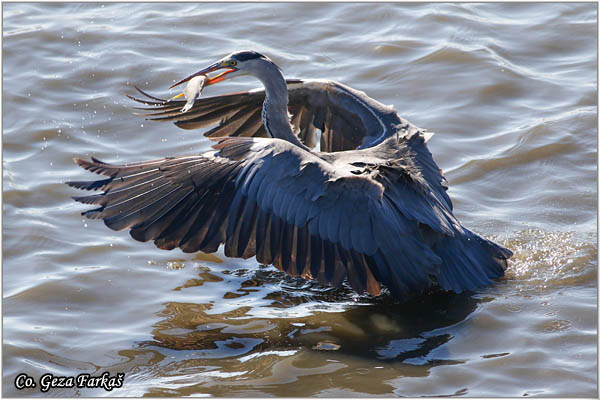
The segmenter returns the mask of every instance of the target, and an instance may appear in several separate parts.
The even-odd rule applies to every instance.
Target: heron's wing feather
[[[366,147],[376,142],[378,143],[395,133],[398,126],[407,123],[400,119],[392,107],[381,104],[364,93],[337,82],[329,80],[300,80],[288,82],[290,112],[293,116],[292,123],[305,142],[313,138],[317,128],[321,133],[320,145],[321,151],[334,152],[355,149],[359,147]]]
[[[412,127],[410,127],[404,135],[399,137],[397,141],[391,138],[380,145],[386,147],[390,154],[387,159],[394,160],[390,163],[400,163],[405,166],[407,170],[411,172],[412,179],[418,184],[413,186],[422,188],[422,191],[428,192],[437,205],[433,209],[439,207],[452,221],[451,225],[457,225],[459,223],[452,214],[453,205],[450,198],[447,193],[446,181],[434,159],[426,144],[427,137],[422,130]],[[421,209],[426,209],[422,204],[414,203],[410,203],[410,207]]]
[[[138,110],[145,111],[144,115],[151,120],[171,122],[184,129],[194,129],[205,128],[217,125],[214,129],[205,132],[205,136],[248,136],[267,137],[260,116],[264,96],[246,92],[211,97],[204,97],[196,100],[193,107],[188,111],[182,114],[181,110],[185,104],[185,101],[176,101],[150,102],[130,96],[131,99],[152,106],[147,108],[138,108]]]
[[[440,259],[423,239],[416,221],[399,210],[385,193],[386,187],[372,179],[339,172],[329,163],[315,155],[279,139],[241,138],[225,138],[215,145],[217,151],[195,156],[171,158],[124,166],[108,165],[97,160],[77,162],[84,168],[110,178],[96,182],[76,182],[70,184],[82,189],[103,190],[101,194],[75,198],[80,202],[96,204],[100,207],[83,213],[88,217],[103,219],[106,225],[115,230],[128,229],[135,239],[143,241],[153,240],[158,247],[169,249],[178,247],[187,252],[201,251],[215,252],[220,244],[225,243],[225,255],[233,257],[250,257],[256,255],[259,262],[274,265],[290,274],[316,278],[323,283],[339,284],[346,276],[355,290],[378,294],[380,281],[398,297],[423,290],[439,272]]]
[[[321,131],[321,151],[332,152],[354,149],[395,133],[397,125],[406,122],[401,120],[393,109],[374,100],[363,93],[336,82],[327,80],[296,80],[288,79],[289,110],[292,117],[291,122],[299,138],[310,148],[314,148],[317,142],[317,131]],[[260,115],[266,92],[262,89],[210,97],[202,97],[196,100],[193,107],[185,113],[180,113],[186,101],[166,101],[150,95],[138,89],[148,100],[128,97],[151,107],[141,109],[149,119],[160,121],[170,121],[184,129],[204,128],[217,124],[217,126],[204,134],[215,137],[226,136],[267,137]]]

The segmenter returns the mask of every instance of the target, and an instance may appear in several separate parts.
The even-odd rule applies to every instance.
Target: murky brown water
[[[16,390],[12,382],[20,372],[38,379],[42,374],[125,373],[124,387],[107,392],[102,389],[52,389],[46,396],[160,395],[271,396],[597,396],[597,4],[113,4],[3,4],[3,13],[3,394],[7,396],[41,396],[40,388]],[[448,179],[456,213],[467,226],[511,248],[516,253],[504,279],[494,286],[470,295],[435,294],[398,305],[390,298],[369,298],[284,277],[273,268],[257,265],[255,261],[160,250],[151,244],[134,242],[126,232],[111,232],[101,222],[84,220],[79,214],[86,207],[69,200],[76,193],[61,182],[92,177],[71,163],[71,156],[94,156],[114,162],[143,160],[207,150],[209,143],[201,134],[143,120],[132,114],[124,93],[133,93],[133,82],[158,95],[169,95],[165,87],[217,58],[241,48],[253,48],[272,57],[289,77],[328,78],[346,83],[397,109],[411,122],[436,133],[429,146]],[[258,83],[248,78],[210,88],[210,94],[255,87]]]

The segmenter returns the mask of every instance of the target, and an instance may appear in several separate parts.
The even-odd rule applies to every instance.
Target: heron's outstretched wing
[[[317,130],[321,131],[321,151],[330,152],[349,150],[377,144],[403,127],[407,128],[410,124],[399,117],[393,108],[380,103],[361,92],[336,82],[327,80],[291,80],[287,80],[289,99],[289,110],[292,117],[291,122],[299,137],[308,148],[314,148],[317,142]],[[130,96],[133,100],[152,106],[142,109],[150,119],[161,121],[171,121],[181,128],[188,129],[203,128],[218,124],[208,131],[204,135],[211,137],[232,136],[263,137],[267,135],[262,123],[261,111],[266,92],[262,89],[197,99],[193,107],[185,113],[180,113],[185,101],[166,102],[137,89],[149,99],[140,99]]]
[[[258,262],[274,265],[290,274],[318,279],[322,283],[340,284],[346,276],[354,290],[378,294],[382,282],[397,297],[401,298],[412,292],[420,292],[437,279],[444,288],[459,291],[489,284],[489,278],[502,275],[502,255],[482,244],[475,254],[468,246],[471,238],[451,227],[448,234],[444,233],[444,204],[435,204],[428,213],[409,207],[387,185],[398,185],[396,189],[414,200],[432,195],[411,183],[412,174],[401,177],[391,164],[380,170],[376,180],[350,169],[340,168],[283,140],[262,138],[223,138],[215,147],[216,151],[194,156],[171,158],[122,166],[106,164],[97,160],[75,160],[83,168],[109,177],[103,180],[87,182],[70,182],[70,186],[90,190],[103,190],[101,194],[74,198],[81,202],[101,206],[83,213],[86,217],[103,219],[107,226],[114,230],[129,229],[133,238],[142,241],[153,240],[158,247],[168,249],[178,247],[187,252],[201,251],[214,252],[224,242],[226,256],[247,258],[256,255]],[[473,267],[470,263],[480,263],[483,258],[488,265]],[[455,240],[462,246],[456,251]],[[436,254],[436,248],[447,260]]]

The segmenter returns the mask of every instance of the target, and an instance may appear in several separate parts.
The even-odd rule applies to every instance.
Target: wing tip
[[[434,132],[430,132],[425,130],[423,131],[422,132],[423,138],[425,143],[427,143],[435,134]]]
[[[63,183],[67,184],[65,185],[79,189],[86,189],[87,186],[89,186],[90,182],[86,181],[68,181]],[[77,199],[72,198],[75,200]]]
[[[81,212],[81,215],[89,219],[102,219],[102,218],[101,214],[104,209],[104,207],[98,207],[100,208],[96,208],[89,210],[88,210]]]

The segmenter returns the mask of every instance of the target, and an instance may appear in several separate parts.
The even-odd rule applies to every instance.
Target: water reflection
[[[140,343],[140,348],[151,348],[171,356],[173,352],[186,352],[183,357],[197,359],[244,357],[247,361],[261,354],[277,352],[330,352],[338,356],[361,357],[378,365],[406,361],[413,364],[437,364],[436,360],[428,358],[430,353],[453,338],[443,329],[459,323],[468,318],[483,300],[471,294],[432,292],[405,303],[397,303],[389,294],[378,297],[356,295],[345,285],[338,289],[326,287],[298,278],[291,278],[269,267],[261,266],[258,270],[213,271],[201,266],[199,275],[173,290],[182,290],[202,286],[205,293],[225,292],[220,298],[201,303],[168,302],[159,314],[162,319],[152,327],[153,340]],[[444,360],[444,363],[461,361]]]

